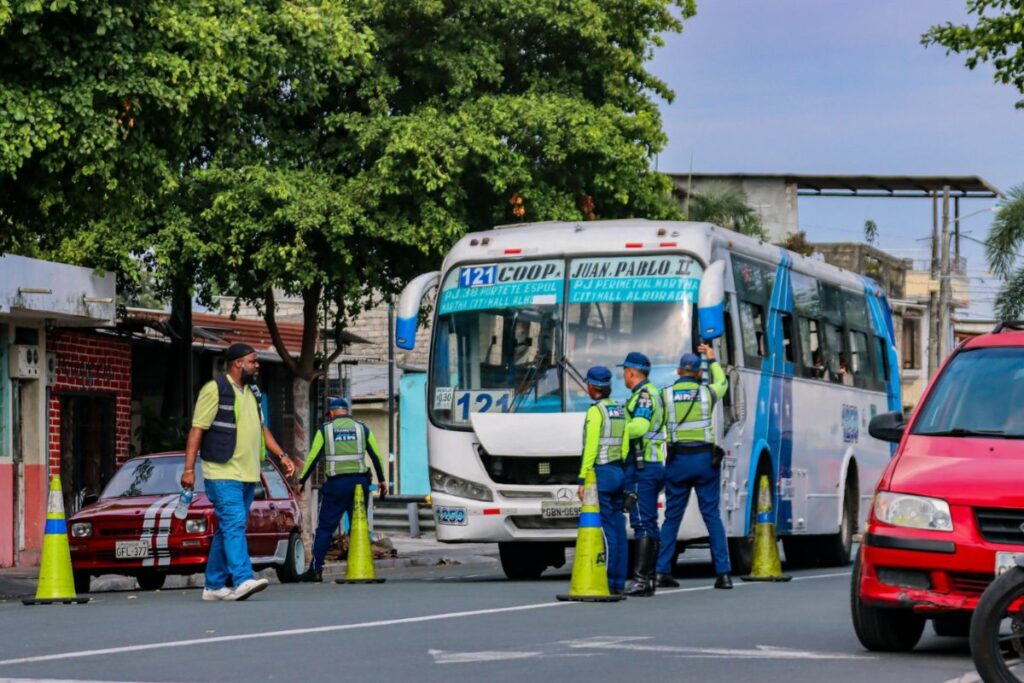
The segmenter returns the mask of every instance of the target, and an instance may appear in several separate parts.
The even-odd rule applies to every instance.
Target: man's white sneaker
[[[227,587],[223,587],[218,589],[212,589],[204,588],[202,596],[202,600],[207,601],[214,601],[227,599],[232,593],[232,589]]]
[[[253,578],[245,581],[234,590],[231,594],[224,598],[225,600],[238,601],[244,600],[252,595],[265,589],[269,584],[269,580],[262,578],[257,579]]]

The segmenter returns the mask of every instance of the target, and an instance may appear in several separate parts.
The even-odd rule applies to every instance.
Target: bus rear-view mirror
[[[698,314],[701,338],[707,341],[720,337],[724,332],[724,285],[725,263],[721,259],[710,264],[701,277],[698,294]]]

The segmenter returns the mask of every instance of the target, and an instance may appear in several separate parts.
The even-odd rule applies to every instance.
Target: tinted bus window
[[[764,309],[761,305],[745,302],[741,302],[739,306],[741,333],[743,339],[745,366],[751,368],[760,368],[762,358],[768,355],[765,332],[765,318]]]
[[[732,262],[737,294],[740,299],[762,304],[765,308],[770,301],[774,280],[774,273],[769,266],[733,255]]]
[[[816,379],[826,379],[827,374],[820,334],[820,321],[803,317],[798,317],[798,329],[801,357],[801,376]]]
[[[817,279],[797,272],[791,272],[791,278],[794,300],[794,310],[797,315],[804,316],[808,318],[819,318],[821,314],[821,304]]]
[[[866,301],[864,296],[847,292],[843,292],[843,298],[845,321],[848,326],[868,330],[870,326]]]

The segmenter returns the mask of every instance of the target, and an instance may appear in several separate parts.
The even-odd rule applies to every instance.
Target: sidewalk
[[[397,553],[397,557],[375,560],[374,565],[378,570],[453,565],[469,566],[498,565],[497,544],[443,544],[438,542],[432,533],[427,533],[418,538],[399,535],[387,536]],[[17,567],[13,568],[0,568],[0,601],[35,594],[39,567]],[[91,592],[118,591],[134,591],[139,589],[134,578],[115,575],[105,575],[92,578]],[[189,587],[203,586],[203,574],[195,574],[187,576],[168,576],[164,589]],[[324,568],[324,577],[342,577],[345,571],[345,563],[327,563]],[[264,576],[272,580],[276,579],[275,571],[265,571]]]

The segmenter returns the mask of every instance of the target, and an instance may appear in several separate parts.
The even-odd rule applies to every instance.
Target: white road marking
[[[125,681],[118,682],[108,681],[81,680],[75,679],[50,679],[28,678],[0,678],[0,683],[133,683]]]
[[[443,613],[375,621],[242,634],[209,638],[168,641],[116,647],[58,653],[0,660],[0,666],[52,661],[147,651],[268,638],[301,636],[306,634],[323,633],[445,620],[495,614],[577,605],[583,603],[550,601],[545,602],[499,608]],[[661,591],[664,595],[709,590],[714,586],[702,586]],[[851,572],[844,572],[800,577],[795,577],[793,581],[849,576]]]
[[[489,651],[467,652],[454,652],[431,649],[427,652],[432,656],[436,664],[487,662],[524,659],[543,655],[543,653],[538,651],[527,652],[523,651]]]
[[[650,644],[638,642],[651,639],[648,637],[633,637],[600,636],[592,638],[579,640],[560,641],[571,648],[619,650],[642,652],[654,652],[679,655],[691,658],[725,658],[795,660],[872,660],[877,658],[871,656],[841,653],[805,651],[757,644],[754,649],[708,648]]]
[[[975,673],[969,672],[961,676],[946,681],[943,683],[981,683],[982,679]]]

